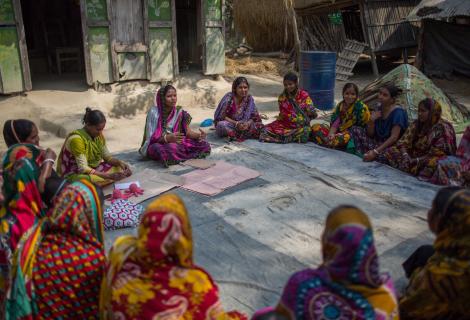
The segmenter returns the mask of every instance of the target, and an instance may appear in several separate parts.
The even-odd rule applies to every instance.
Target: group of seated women
[[[50,189],[46,209],[39,205],[44,194],[39,191],[37,182],[39,173],[31,170],[37,159],[33,146],[24,144],[11,149],[6,159],[7,178],[13,171],[17,180],[8,181],[15,188],[6,188],[7,201],[1,215],[13,213],[19,216],[34,211],[36,221],[11,244],[3,231],[15,229],[16,225],[2,226],[0,246],[0,318],[12,319],[247,319],[246,315],[236,311],[226,312],[221,306],[218,287],[208,272],[193,262],[194,243],[189,215],[182,200],[176,195],[166,194],[153,201],[144,213],[136,236],[124,236],[117,239],[107,255],[104,247],[103,216],[103,192],[86,179],[69,183],[58,177],[50,177],[46,183],[46,189]],[[399,297],[395,291],[392,278],[380,270],[371,222],[364,212],[353,206],[341,206],[334,209],[327,216],[321,239],[323,261],[321,265],[294,273],[286,283],[277,304],[254,312],[254,319],[469,319],[470,312],[467,306],[470,296],[470,190],[462,187],[448,187],[438,191],[428,215],[429,228],[437,236],[434,245],[421,247],[402,264],[410,283]],[[9,247],[9,259],[5,259],[5,245]]]
[[[384,86],[379,91],[378,98],[379,102],[375,109],[370,111],[367,105],[359,99],[359,90],[356,84],[348,83],[342,89],[343,98],[334,109],[331,118],[330,124],[318,123],[310,125],[311,121],[317,117],[316,109],[307,92],[298,87],[298,80],[296,74],[288,73],[284,78],[284,91],[279,97],[279,115],[275,121],[267,125],[263,124],[253,98],[249,93],[249,84],[246,78],[240,77],[233,82],[232,92],[226,94],[218,105],[214,117],[217,135],[231,140],[258,139],[262,142],[287,143],[294,142],[304,143],[311,141],[319,145],[349,152],[362,157],[364,161],[378,161],[418,177],[421,180],[441,185],[470,185],[470,126],[466,129],[459,147],[456,146],[456,136],[452,124],[441,117],[442,111],[440,104],[432,98],[423,99],[418,105],[418,119],[409,124],[407,113],[403,107],[397,104],[397,99],[402,90],[393,85]]]

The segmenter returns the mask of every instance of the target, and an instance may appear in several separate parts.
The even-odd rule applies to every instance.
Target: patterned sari
[[[122,171],[121,167],[111,165],[106,162],[112,158],[106,145],[106,141],[103,135],[93,138],[87,133],[85,129],[79,129],[70,133],[66,139],[58,158],[57,168],[58,174],[72,181],[77,181],[85,179],[102,186],[112,183],[113,181],[104,179],[92,173],[95,171],[110,173],[117,173]]]
[[[428,261],[425,266],[414,271],[404,295],[400,300],[401,319],[439,320],[470,319],[470,309],[468,305],[470,298],[470,190],[463,189],[455,194],[448,202],[449,213],[443,213],[445,217],[436,238],[434,245],[435,253]]]
[[[315,107],[307,91],[300,89],[298,89],[295,97],[291,97],[284,91],[278,98],[280,113],[277,120],[265,126],[260,135],[260,142],[285,143],[295,142],[302,143],[307,143],[310,135],[310,120],[316,117],[316,112]]]
[[[423,180],[429,180],[437,169],[438,161],[449,155],[455,154],[456,146],[456,138],[454,129],[451,123],[441,118],[442,109],[439,103],[436,101],[430,111],[431,121],[431,127],[427,130],[420,130],[419,120],[415,120],[410,126],[396,145],[386,149],[383,153],[389,165],[416,176]],[[420,158],[419,162],[409,162],[414,158]]]
[[[340,102],[336,107],[331,117],[330,125],[322,124],[314,124],[312,127],[312,140],[319,145],[341,149],[346,147],[351,137],[349,130],[352,126],[364,127],[370,119],[370,113],[367,105],[358,99],[357,101],[345,109],[345,101]],[[330,140],[329,135],[330,128],[334,128],[333,127],[337,129],[335,134]]]
[[[5,197],[4,205],[0,209],[0,318],[1,320],[4,309],[5,296],[10,284],[10,274],[12,255],[24,233],[28,231],[37,221],[45,215],[45,210],[38,187],[38,179],[40,174],[39,165],[43,158],[43,154],[35,145],[27,144],[17,144],[9,148],[3,159],[3,178],[4,182],[2,191]]]
[[[241,141],[248,139],[258,139],[263,125],[255,104],[253,97],[250,95],[244,97],[239,107],[237,107],[234,93],[230,92],[224,96],[216,109],[214,117],[217,135],[221,137],[228,137],[231,139]],[[225,120],[226,117],[238,122],[248,122],[249,126],[245,131],[235,127],[235,124]]]
[[[107,276],[103,283],[101,294],[101,302],[102,319],[192,319],[197,320],[222,319],[247,319],[244,315],[235,312],[225,313],[221,306],[219,299],[218,289],[208,273],[194,264],[192,254],[193,250],[192,233],[189,218],[184,203],[177,195],[168,194],[160,197],[149,205],[140,224],[137,237],[131,236],[125,236],[117,239],[110,253],[110,264],[107,271]]]
[[[344,207],[336,210],[328,216],[322,240],[323,265],[316,269],[308,269],[295,273],[289,280],[284,290],[277,308],[277,312],[289,317],[289,319],[357,319],[380,320],[391,319],[398,319],[398,307],[392,280],[388,274],[380,274],[377,254],[374,244],[371,224],[367,216],[359,209],[348,207]]]
[[[22,238],[14,257],[12,273],[12,285],[8,295],[7,312],[7,319],[99,319],[99,293],[105,265],[105,254],[103,244],[102,208],[96,189],[90,182],[84,180],[80,182],[75,182],[64,189],[57,198],[50,216],[43,219]]]
[[[455,156],[448,156],[438,161],[437,167],[432,177],[429,182],[440,185],[465,186],[470,187],[470,177],[465,179],[464,174],[470,172],[470,126],[468,126],[463,134],[462,139],[456,152]]]
[[[165,167],[187,160],[197,158],[203,158],[210,154],[211,149],[209,142],[192,139],[185,136],[181,143],[166,143],[163,138],[166,133],[182,133],[186,136],[191,120],[191,116],[179,106],[174,106],[166,120],[163,116],[163,101],[160,88],[155,97],[155,106],[150,109],[147,115],[146,123],[143,141],[139,151],[141,155],[163,163]]]

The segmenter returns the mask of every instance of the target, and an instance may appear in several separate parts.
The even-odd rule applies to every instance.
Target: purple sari
[[[260,132],[263,127],[262,121],[257,110],[253,97],[250,95],[244,97],[239,107],[237,109],[234,92],[230,92],[225,95],[220,102],[215,112],[214,117],[217,135],[221,137],[228,137],[235,140],[258,139]],[[250,126],[245,130],[241,130],[236,128],[235,124],[225,120],[227,117],[238,122],[244,123],[248,122]]]
[[[211,148],[209,143],[203,140],[199,140],[191,139],[185,136],[181,143],[166,143],[163,138],[165,134],[174,133],[182,133],[186,136],[191,120],[191,116],[179,106],[174,106],[166,120],[163,116],[163,102],[161,98],[160,89],[155,96],[155,106],[150,109],[147,115],[145,131],[142,145],[139,151],[142,156],[158,161],[162,162],[166,167],[187,160],[197,158],[203,158],[210,154]]]

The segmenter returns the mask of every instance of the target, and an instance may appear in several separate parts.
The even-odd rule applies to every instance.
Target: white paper
[[[129,189],[130,185],[135,184],[140,188],[140,184],[139,181],[130,181],[132,182],[116,183],[115,184],[115,189],[124,190]]]

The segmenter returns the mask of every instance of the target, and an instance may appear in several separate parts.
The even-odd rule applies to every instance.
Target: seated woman
[[[375,110],[371,113],[371,117],[367,124],[366,128],[359,127],[355,126],[350,129],[351,138],[354,146],[349,145],[347,149],[351,149],[355,153],[363,156],[363,161],[372,161],[376,160],[380,162],[386,163],[386,159],[383,154],[386,149],[394,145],[400,138],[408,127],[408,117],[404,108],[396,104],[396,99],[402,90],[393,85],[388,85],[380,89],[378,98],[381,105],[380,110]]]
[[[155,106],[150,109],[147,115],[144,137],[140,151],[141,155],[163,163],[165,167],[187,160],[197,158],[203,158],[210,154],[211,149],[209,143],[205,141],[206,133],[201,129],[197,132],[193,131],[189,126],[191,121],[191,117],[181,106],[177,106],[177,93],[175,88],[171,84],[159,89],[155,97]]]
[[[422,247],[409,258],[404,264],[407,275],[410,276],[410,281],[400,302],[401,319],[425,320],[444,319],[470,319],[470,310],[467,305],[470,300],[470,189],[456,187],[448,187],[440,190],[435,197],[432,207],[428,214],[428,222],[430,230],[436,235],[433,248]]]
[[[1,228],[0,237],[0,319],[3,319],[4,300],[10,284],[10,280],[11,265],[13,253],[17,247],[22,236],[34,225],[42,218],[46,215],[46,208],[43,203],[42,194],[45,190],[46,182],[52,170],[52,165],[55,158],[55,153],[50,150],[44,153],[35,145],[29,144],[14,144],[8,150],[4,157],[2,165],[3,169],[3,186],[1,191],[4,197],[4,201],[0,208],[0,224]],[[37,165],[41,162],[41,166]]]
[[[102,216],[103,195],[100,188],[96,188],[89,182],[84,180],[80,182],[75,182],[64,188],[55,201],[50,217],[41,221],[21,240],[14,259],[12,285],[7,305],[7,319],[99,319],[99,300],[100,288],[104,273],[106,259],[104,247]]]
[[[245,77],[237,77],[232,84],[232,92],[227,93],[222,99],[217,108],[214,117],[217,135],[220,137],[227,137],[235,140],[258,139],[260,132],[263,127],[262,121],[260,117],[253,98],[248,92],[249,88],[249,83]]]
[[[454,129],[451,123],[441,118],[442,110],[440,104],[435,100],[428,98],[420,102],[418,106],[418,119],[413,122],[396,145],[386,149],[383,154],[389,165],[416,176],[421,179],[430,179],[434,174],[437,168],[438,161],[449,155],[455,154],[456,146],[456,138]]]
[[[288,280],[275,311],[293,320],[300,319],[398,319],[398,307],[392,280],[389,275],[380,273],[377,253],[375,249],[371,224],[366,214],[353,206],[340,206],[330,212],[327,218],[321,242],[322,246],[323,263],[316,269],[310,268],[296,273]]]
[[[70,133],[66,139],[59,156],[57,168],[58,174],[71,181],[86,179],[100,186],[104,186],[130,176],[132,173],[127,163],[112,157],[106,145],[106,141],[103,135],[103,131],[106,124],[106,119],[103,113],[98,110],[92,110],[87,107],[83,120],[84,127]]]
[[[433,175],[428,181],[435,184],[442,185],[463,186],[470,187],[470,126],[467,126],[456,152],[455,156],[448,156],[438,161],[436,170],[435,170]]]
[[[107,277],[103,283],[100,303],[101,319],[248,319],[243,315],[237,312],[225,313],[220,304],[218,288],[208,273],[203,269],[195,265],[193,261],[193,241],[190,220],[184,204],[178,196],[173,194],[168,194],[160,197],[151,203],[142,217],[137,236],[124,236],[117,239],[109,254],[110,263],[107,272]]]
[[[298,76],[291,72],[285,75],[283,83],[285,89],[278,99],[280,113],[277,120],[265,126],[261,132],[259,140],[262,142],[283,143],[288,143],[292,142],[307,143],[310,136],[310,121],[317,117],[316,111],[313,103],[307,91],[303,90],[298,87]]]
[[[331,117],[331,121],[329,126],[325,124],[316,124],[312,126],[312,136],[313,142],[323,146],[339,149],[345,149],[350,139],[349,129],[353,126],[365,127],[370,118],[370,113],[367,105],[358,99],[359,94],[359,90],[356,84],[352,83],[347,83],[342,89],[343,100],[336,107]]]
[[[8,120],[4,123],[3,132],[3,138],[8,148],[9,148],[16,144],[27,144],[29,149],[35,148],[38,153],[34,158],[35,162],[41,169],[40,189],[43,190],[45,180],[50,176],[57,176],[56,172],[52,169],[55,162],[56,156],[55,152],[52,149],[48,148],[44,150],[39,145],[40,140],[39,135],[39,131],[34,122],[26,119],[18,119],[14,120]],[[19,160],[24,154],[21,152],[14,152],[15,156],[15,160]],[[47,162],[43,160],[48,159]],[[23,151],[23,148],[19,149]]]

